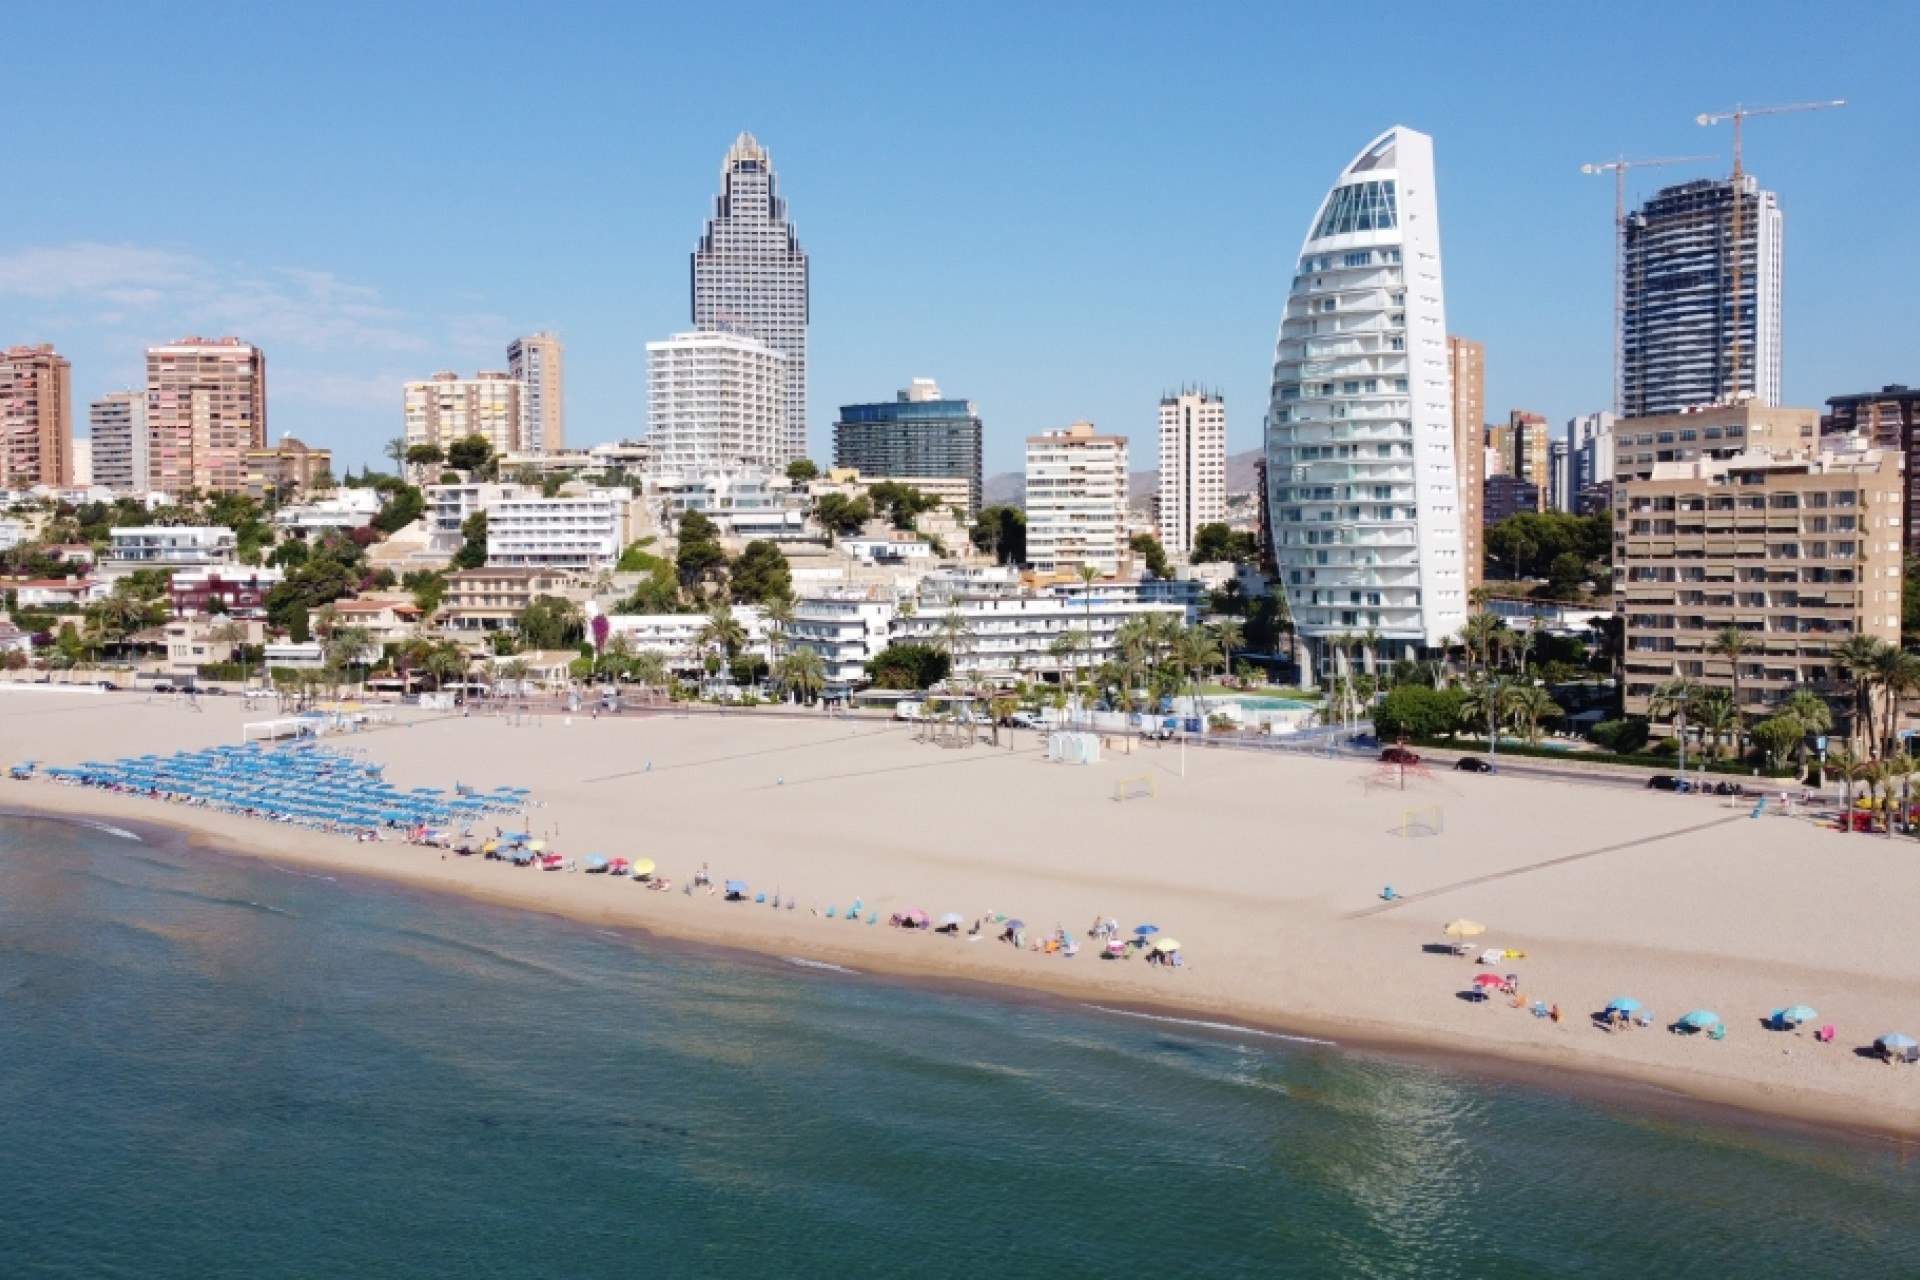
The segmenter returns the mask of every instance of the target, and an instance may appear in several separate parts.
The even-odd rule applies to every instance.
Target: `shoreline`
[[[1628,1110],[1780,1131],[1878,1148],[1920,1140],[1920,1111],[1865,1120],[1847,1095],[1804,1087],[1782,1091],[1771,1084],[1576,1053],[1566,1046],[1520,1044],[1450,1035],[1408,1021],[1320,1014],[1202,996],[1120,991],[1081,968],[995,965],[962,971],[954,962],[984,956],[1022,961],[1024,953],[992,949],[915,957],[890,948],[846,944],[897,934],[805,937],[740,928],[752,917],[753,904],[721,904],[734,915],[691,921],[654,912],[642,919],[612,903],[589,910],[576,903],[528,900],[523,878],[489,883],[435,873],[441,862],[464,866],[476,859],[430,858],[439,850],[393,842],[362,846],[342,837],[95,790],[38,785],[29,796],[5,791],[0,817],[79,824],[107,831],[167,833],[156,845],[183,848],[193,855],[276,865],[275,858],[327,871],[332,879],[376,882],[386,888],[456,896],[494,908],[535,912],[573,925],[630,932],[652,943],[817,973],[954,993],[976,999],[1033,1003],[1121,1017],[1161,1019],[1194,1032],[1278,1037],[1297,1050],[1361,1053]],[[416,855],[401,862],[348,858],[350,849]],[[941,948],[966,944],[929,935],[914,941]],[[774,917],[773,923],[825,924],[807,917]],[[1089,954],[1086,966],[1105,965]],[[1861,1070],[1891,1069],[1862,1063]]]

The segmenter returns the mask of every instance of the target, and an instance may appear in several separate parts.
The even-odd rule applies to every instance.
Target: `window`
[[[1322,301],[1319,308],[1323,312],[1332,312],[1337,310],[1337,300],[1329,298]]]
[[[1358,267],[1365,267],[1371,265],[1372,253],[1365,251],[1348,253],[1344,256],[1344,265],[1349,268]]]

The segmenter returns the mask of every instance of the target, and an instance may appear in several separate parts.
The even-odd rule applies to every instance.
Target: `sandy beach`
[[[1857,1052],[1885,1031],[1920,1033],[1920,952],[1910,942],[1920,863],[1911,842],[1839,834],[1793,816],[1750,817],[1751,804],[1559,781],[1440,773],[1388,790],[1369,765],[1194,749],[1144,747],[1087,768],[1046,763],[1034,733],[1016,732],[1011,746],[947,749],[914,741],[905,726],[759,715],[467,718],[400,710],[393,726],[324,741],[380,762],[401,787],[509,783],[533,788],[527,827],[565,854],[654,858],[677,885],[670,895],[599,875],[544,873],[395,842],[371,843],[44,781],[7,784],[0,809],[184,826],[217,850],[368,875],[608,925],[881,973],[1005,984],[1117,1007],[1160,1010],[1366,1046],[1469,1055],[1546,1085],[1581,1071],[1628,1079],[1709,1101],[1856,1129],[1920,1135],[1920,1070],[1889,1067]],[[238,742],[248,713],[237,699],[202,699],[199,711],[172,701],[0,689],[0,735],[7,758],[53,765]],[[1083,941],[1074,959],[885,927],[889,913],[911,909],[1020,916],[1035,934],[1063,925]],[[1528,953],[1507,963],[1528,999],[1558,1004],[1568,1016],[1557,1025],[1507,1004],[1462,999],[1480,967],[1438,950],[1444,923],[1463,916],[1488,925],[1479,943]],[[1085,934],[1095,915],[1155,924],[1184,944],[1184,968],[1101,960]],[[699,866],[798,901],[791,912],[678,891]],[[1771,1008],[1808,1003],[1839,1030],[1834,1044],[1761,1026]],[[1654,1027],[1608,1035],[1588,1017],[1617,996],[1634,996],[1655,1013]],[[1697,1007],[1725,1017],[1725,1041],[1668,1034],[1665,1024]],[[1406,810],[1439,805],[1445,829],[1423,838],[1399,834]],[[1152,776],[1153,796],[1117,804],[1116,779]],[[857,897],[882,923],[848,923],[843,914]]]

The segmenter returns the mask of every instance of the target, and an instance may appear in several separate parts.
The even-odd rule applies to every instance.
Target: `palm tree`
[[[1826,763],[1828,769],[1843,781],[1843,811],[1849,815],[1852,810],[1852,791],[1855,771],[1860,761],[1850,748],[1841,744],[1829,752]]]
[[[667,665],[664,655],[657,650],[647,649],[639,652],[633,657],[630,668],[632,678],[644,687],[651,689],[665,684],[667,679]]]
[[[1801,729],[1801,738],[1797,747],[1797,766],[1804,779],[1808,762],[1806,737],[1824,735],[1830,731],[1833,723],[1831,709],[1825,699],[1807,689],[1797,689],[1783,699],[1778,710],[1779,715],[1790,718]]]
[[[1888,646],[1886,642],[1866,634],[1854,634],[1835,646],[1829,655],[1837,670],[1854,685],[1854,719],[1850,734],[1867,750],[1875,740],[1872,691],[1873,675],[1878,658]]]
[[[1461,719],[1466,726],[1476,728],[1484,725],[1489,733],[1489,745],[1497,749],[1497,728],[1510,717],[1516,690],[1511,682],[1501,677],[1489,676],[1469,686],[1461,706]]]
[[[408,443],[404,437],[398,437],[389,440],[383,447],[383,454],[395,464],[396,474],[404,475],[405,462],[408,449]]]
[[[1732,720],[1731,729],[1736,760],[1744,756],[1743,730],[1744,726],[1744,704],[1741,694],[1741,660],[1759,647],[1749,634],[1734,626],[1728,626],[1718,631],[1705,647],[1705,653],[1728,660],[1731,674]]]
[[[1237,618],[1223,617],[1210,624],[1213,637],[1222,652],[1221,666],[1224,672],[1230,668],[1233,651],[1244,646],[1244,628]]]
[[[525,659],[515,656],[497,664],[495,670],[496,676],[512,683],[513,696],[520,696],[524,694],[524,682],[530,672],[530,665]]]
[[[1879,735],[1878,751],[1885,757],[1895,753],[1898,731],[1898,711],[1902,699],[1920,686],[1920,658],[1888,643],[1881,649],[1873,664],[1873,680],[1881,692],[1882,708],[1878,721]]]
[[[818,651],[806,647],[795,647],[781,659],[776,669],[776,676],[782,687],[804,702],[813,702],[824,689],[826,684],[826,669],[824,660]]]
[[[746,630],[733,613],[730,605],[724,601],[716,601],[710,606],[706,620],[696,633],[694,643],[698,651],[713,651],[724,667],[729,667],[745,645],[747,637]]]
[[[449,639],[431,644],[426,651],[419,665],[424,673],[434,680],[436,689],[444,689],[449,679],[463,677],[470,665],[469,656],[459,644]]]
[[[1734,695],[1727,689],[1715,686],[1703,688],[1692,700],[1688,708],[1689,718],[1699,727],[1704,745],[1710,742],[1713,756],[1719,758],[1722,738],[1736,745],[1740,719]]]
[[[1220,650],[1214,639],[1204,628],[1190,627],[1182,630],[1174,646],[1173,661],[1186,676],[1196,715],[1203,715],[1198,694],[1197,676],[1200,672],[1212,669],[1220,660]]]
[[[1497,636],[1504,626],[1497,615],[1483,610],[1470,615],[1462,629],[1461,638],[1467,649],[1470,675],[1477,656],[1482,671],[1490,669]]]
[[[1538,745],[1540,721],[1561,715],[1564,711],[1541,686],[1526,684],[1513,689],[1508,710],[1518,724],[1524,724],[1528,745]]]
[[[347,668],[364,664],[369,650],[373,649],[371,631],[364,625],[336,625],[329,628],[322,645],[323,661],[327,670],[334,674],[335,696],[338,696],[338,673]]]
[[[794,603],[790,597],[776,594],[764,601],[762,607],[767,624],[767,637],[774,666],[779,664],[787,637],[794,620]]]
[[[970,648],[973,632],[967,617],[957,609],[950,609],[940,618],[937,628],[939,636],[947,654],[950,674],[957,679],[960,675],[960,656]]]
[[[1684,763],[1685,736],[1690,705],[1703,694],[1703,686],[1688,678],[1677,678],[1662,683],[1655,688],[1649,702],[1649,715],[1656,720],[1665,720],[1672,724],[1680,741],[1681,758]]]
[[[1049,643],[1047,652],[1053,660],[1058,682],[1064,689],[1071,681],[1071,660],[1077,647],[1074,637],[1075,633],[1070,630],[1057,634]]]

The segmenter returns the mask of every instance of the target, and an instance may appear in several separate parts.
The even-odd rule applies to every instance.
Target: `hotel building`
[[[190,489],[206,493],[241,493],[246,489],[247,451],[264,448],[267,437],[266,360],[260,348],[233,337],[208,340],[189,336],[176,343],[147,349],[147,408],[149,481],[154,488],[177,497]]]
[[[1176,395],[1163,396],[1159,408],[1158,540],[1171,557],[1185,558],[1191,552],[1196,530],[1202,525],[1226,522],[1226,409],[1220,393],[1184,389]]]
[[[407,446],[432,445],[445,450],[455,442],[475,435],[486,439],[496,456],[521,451],[521,384],[506,373],[492,371],[480,372],[472,379],[463,379],[453,371],[441,371],[424,381],[408,382],[404,388],[404,434]]]
[[[61,489],[73,484],[71,461],[72,416],[70,363],[47,344],[0,349],[0,489],[27,489],[40,485]]]
[[[1128,443],[1126,437],[1097,435],[1092,423],[1081,421],[1064,430],[1049,431],[1027,440],[1025,466],[1028,561],[1038,574],[1075,574],[1082,565],[1091,565],[1106,577],[1117,576],[1131,561],[1128,532]]]

